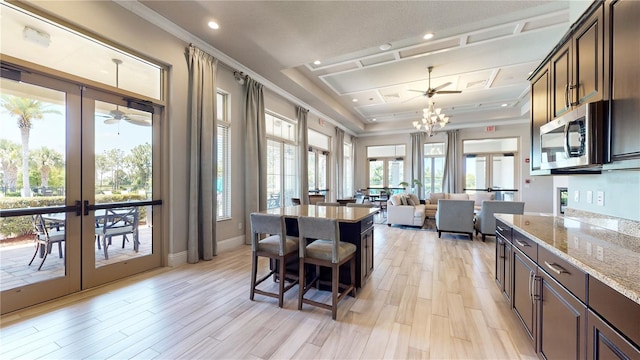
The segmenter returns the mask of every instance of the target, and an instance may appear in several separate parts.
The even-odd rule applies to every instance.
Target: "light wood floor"
[[[283,310],[277,307],[277,300],[256,295],[256,302],[249,301],[250,250],[248,246],[218,255],[214,260],[170,269],[160,269],[1,317],[0,329],[0,359],[23,358],[74,359],[78,358],[239,359],[335,358],[354,359],[394,358],[469,359],[501,359],[537,358],[494,282],[494,239],[468,241],[463,237],[446,234],[439,240],[433,231],[407,230],[375,224],[375,270],[356,298],[348,298],[341,303],[337,321],[332,321],[330,311],[304,305],[303,311],[297,311],[297,286],[288,292]],[[324,292],[315,292],[314,297],[328,299]]]

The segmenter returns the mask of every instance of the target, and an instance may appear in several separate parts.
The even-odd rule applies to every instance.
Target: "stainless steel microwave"
[[[541,169],[576,169],[601,165],[608,159],[606,152],[608,137],[608,113],[606,108],[607,104],[603,101],[587,103],[563,115],[540,127],[540,137]]]

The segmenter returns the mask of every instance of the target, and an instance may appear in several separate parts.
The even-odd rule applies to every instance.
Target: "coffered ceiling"
[[[329,120],[340,123],[351,132],[362,135],[412,131],[412,121],[420,119],[428,99],[419,92],[428,89],[428,67],[432,65],[431,87],[436,88],[448,83],[442,90],[460,90],[461,94],[435,94],[431,100],[450,117],[452,128],[520,123],[528,121],[529,94],[527,78],[570,26],[570,1],[164,1],[142,0],[141,4],[242,64],[248,72],[257,74],[304,102]],[[209,29],[206,24],[213,19],[221,26],[218,30]],[[425,33],[434,33],[433,39],[423,40]]]

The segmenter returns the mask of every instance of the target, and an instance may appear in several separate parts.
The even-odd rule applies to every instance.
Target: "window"
[[[231,217],[231,169],[230,132],[230,123],[228,117],[228,94],[218,91],[217,94],[217,149],[217,178],[216,182],[217,200],[217,220],[228,219]]]
[[[516,186],[518,183],[517,175],[519,171],[518,164],[516,160],[516,156],[518,148],[518,138],[495,138],[493,139],[469,140],[463,140],[463,151],[465,158],[463,164],[464,168],[465,190],[471,193],[488,189],[495,193],[495,200],[507,200],[512,201],[517,200],[517,191]]]
[[[343,152],[343,196],[348,197],[355,193],[353,187],[353,174],[352,151],[352,143],[344,143]]]
[[[399,186],[400,182],[404,181],[404,157],[406,154],[406,145],[385,145],[383,146],[373,146],[367,147],[367,156],[369,160],[369,166],[368,173],[369,175],[368,188],[383,188],[387,187],[391,188]]]
[[[308,154],[308,177],[309,191],[322,193],[326,195],[328,180],[329,144],[329,137],[313,130],[308,130],[309,151]]]
[[[424,176],[422,181],[425,194],[432,193],[438,193],[442,192],[442,188],[445,163],[445,143],[428,143],[424,145],[424,159],[423,166]]]
[[[291,205],[291,197],[299,197],[298,178],[298,147],[296,143],[296,138],[297,130],[295,122],[272,114],[268,112],[265,116],[267,139],[267,208],[273,208]]]

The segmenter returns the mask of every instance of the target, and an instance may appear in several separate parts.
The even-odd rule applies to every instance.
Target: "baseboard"
[[[218,253],[232,250],[244,245],[245,236],[241,235],[233,238],[222,240],[218,242]],[[172,267],[178,266],[187,263],[187,250],[179,253],[173,254],[169,254],[167,258],[167,266]]]

